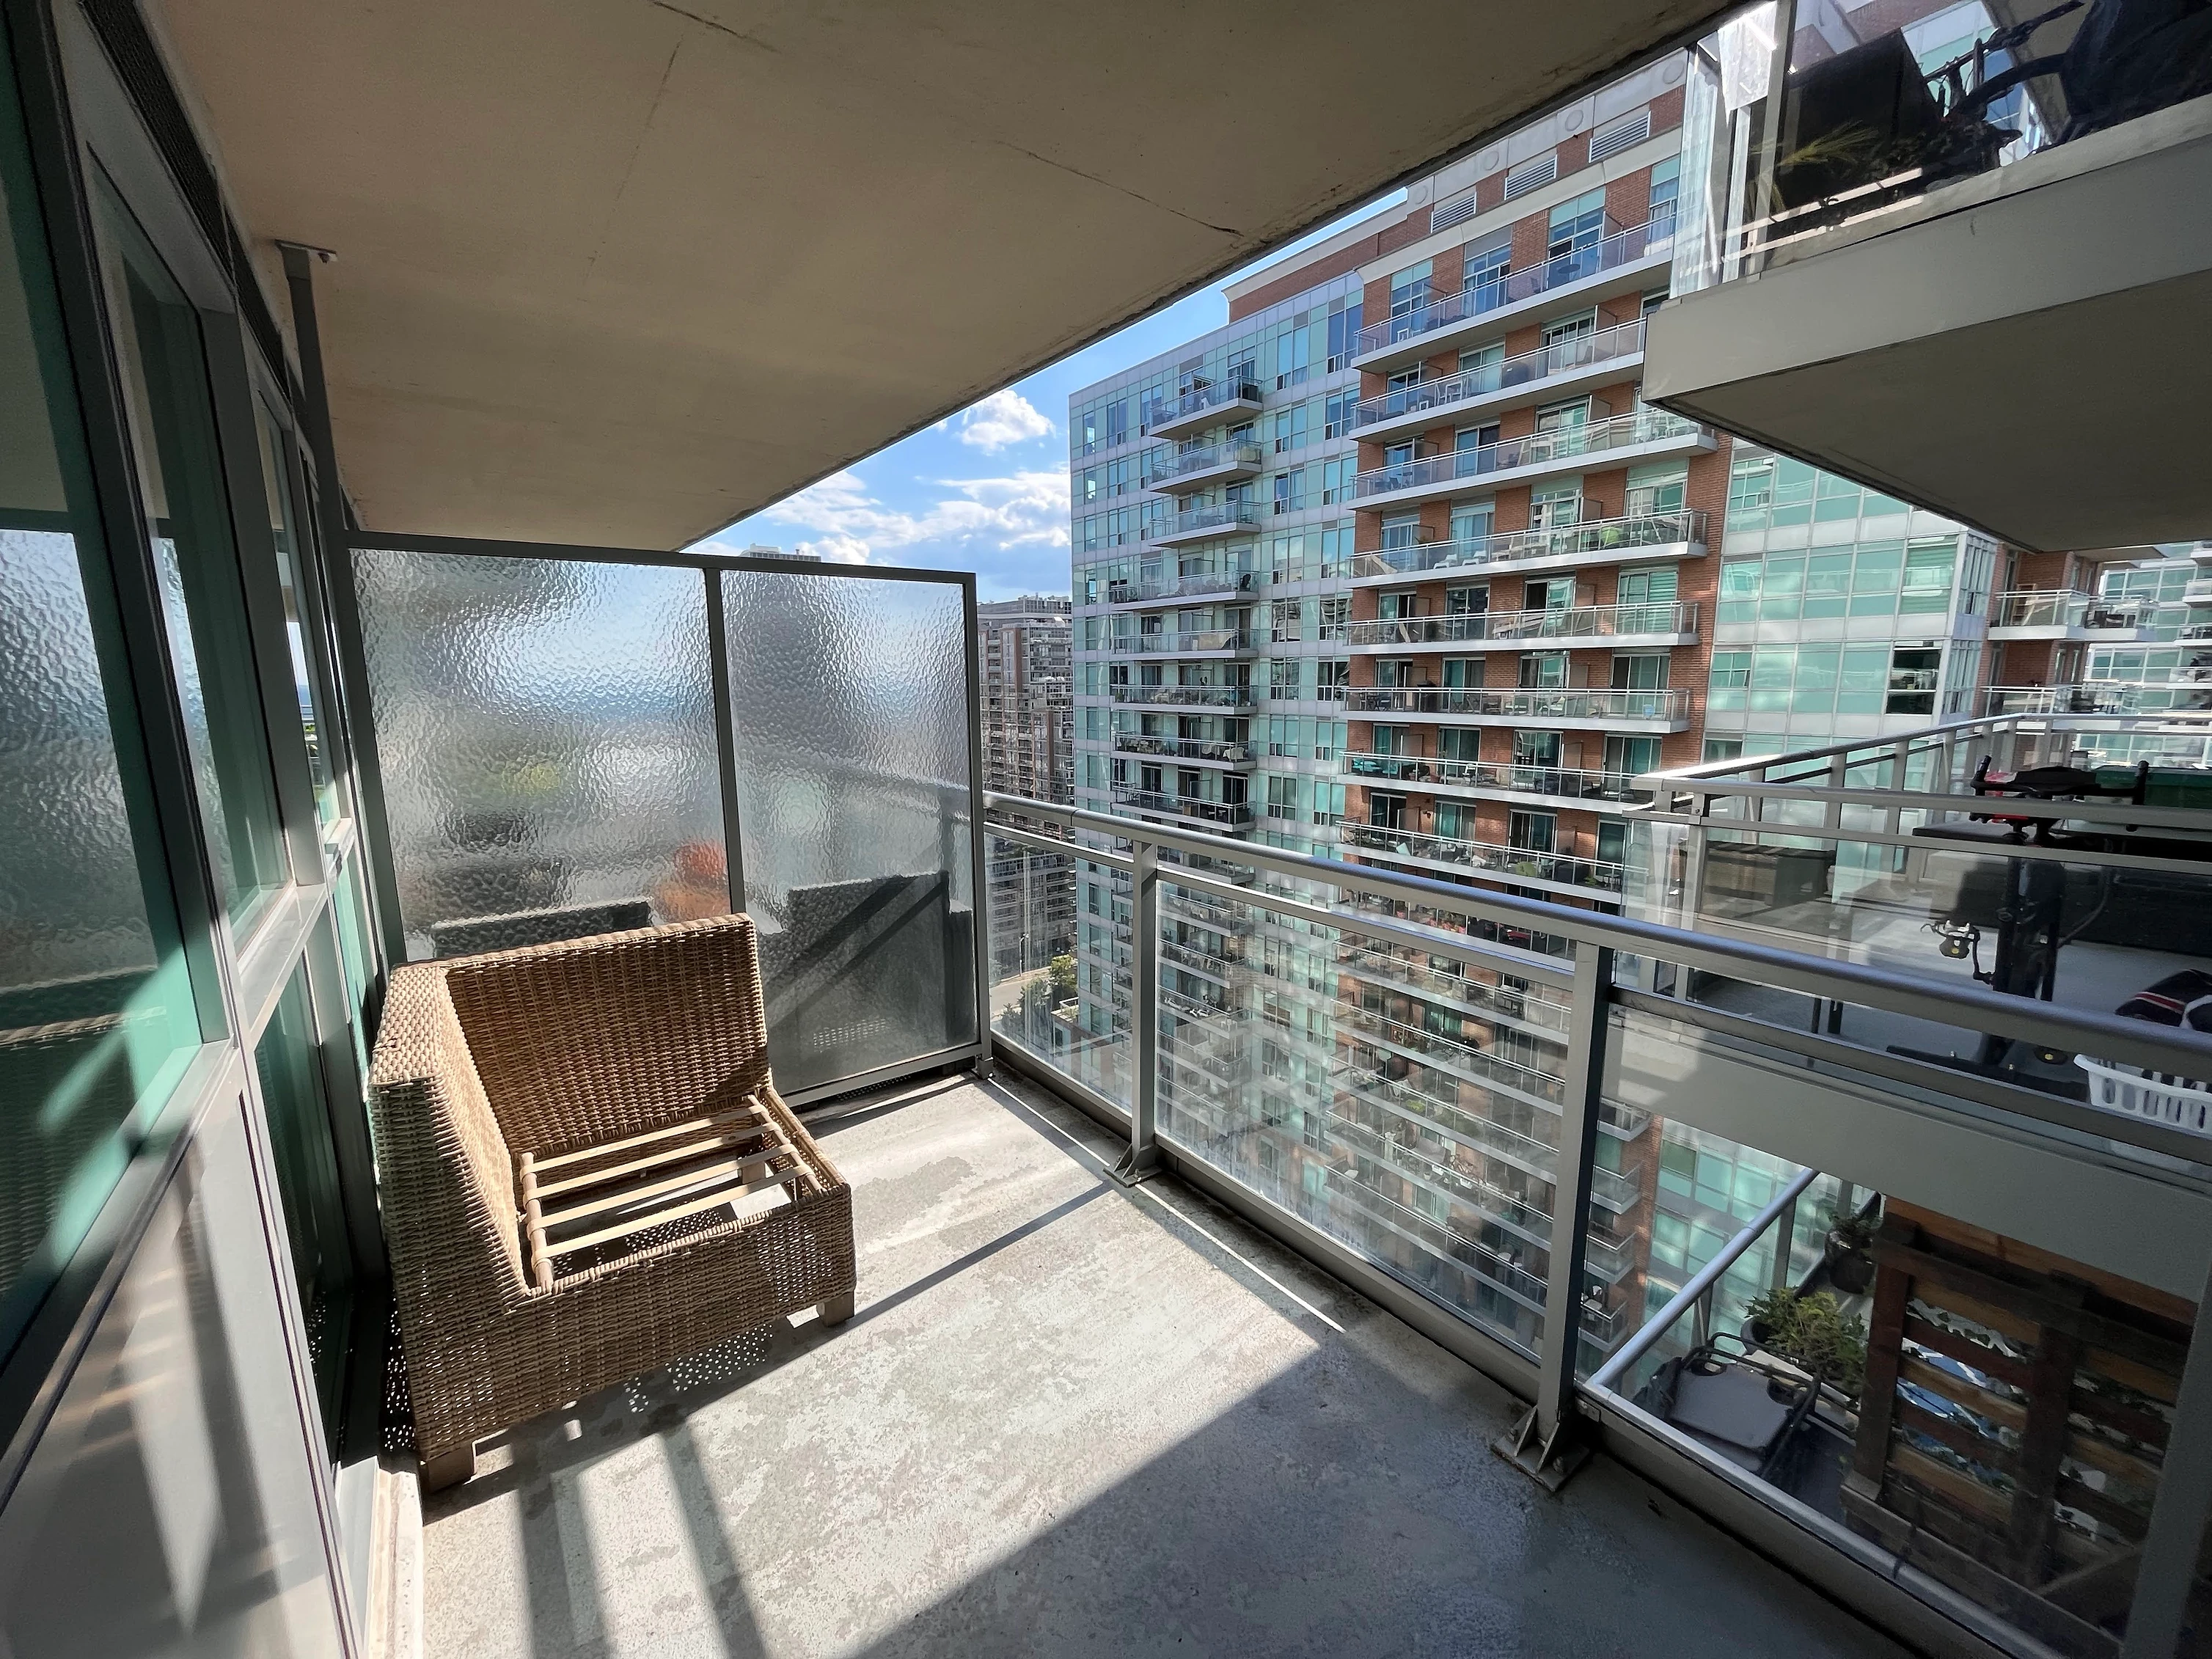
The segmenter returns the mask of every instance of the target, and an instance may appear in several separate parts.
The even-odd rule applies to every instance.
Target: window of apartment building
[[[1164,772],[1161,766],[1155,764],[1142,764],[1139,769],[1138,787],[1146,793],[1158,794],[1164,792]]]
[[[1409,744],[1409,728],[1396,725],[1377,724],[1372,727],[1371,752],[1378,755],[1393,756],[1408,755],[1416,751]]]
[[[1381,791],[1370,791],[1368,823],[1372,826],[1393,830],[1403,829],[1405,823],[1408,798],[1402,794]]]
[[[1279,390],[1305,382],[1309,376],[1310,359],[1311,331],[1304,327],[1297,325],[1283,333],[1276,343],[1277,371],[1274,384]]]
[[[1708,737],[1703,741],[1702,761],[1708,763],[1741,758],[1744,747],[1743,738],[1723,738]]]
[[[1266,780],[1267,786],[1266,816],[1274,818],[1294,819],[1299,816],[1298,795],[1299,780],[1294,775],[1269,775]]]
[[[1346,787],[1342,782],[1327,783],[1316,781],[1314,785],[1314,807],[1311,820],[1317,825],[1333,825],[1342,822],[1346,810]]]
[[[1321,597],[1316,604],[1317,636],[1322,641],[1342,641],[1346,639],[1350,596],[1344,594]]]
[[[1283,599],[1272,601],[1270,606],[1270,630],[1272,641],[1279,643],[1296,641],[1300,638],[1303,618],[1303,601],[1297,599]]]
[[[1933,714],[1942,653],[1937,647],[1897,647],[1892,653],[1884,712],[1890,714]]]
[[[1483,684],[1485,668],[1482,658],[1454,657],[1444,659],[1441,665],[1443,686],[1447,689],[1460,690],[1480,688]]]
[[[1662,740],[1656,737],[1610,734],[1605,738],[1604,772],[1612,776],[1630,778],[1656,770],[1661,764]]]
[[[1455,432],[1455,451],[1461,453],[1494,447],[1498,442],[1500,428],[1498,422],[1492,421],[1460,428]]]
[[[1419,594],[1415,589],[1381,593],[1377,598],[1377,619],[1395,620],[1412,618],[1419,615]]]
[[[1418,364],[1411,368],[1392,372],[1386,378],[1385,392],[1398,392],[1419,385],[1423,379],[1423,366]]]
[[[1650,169],[1648,221],[1650,227],[1650,240],[1656,241],[1672,234],[1679,192],[1680,159],[1677,155],[1657,163]]]
[[[1308,442],[1308,404],[1302,403],[1291,408],[1278,411],[1272,416],[1273,448],[1276,453],[1283,453],[1304,447]]]
[[[1983,641],[1954,641],[1944,668],[1941,713],[1948,715],[1970,712],[1980,672]]]
[[[1530,509],[1530,529],[1539,531],[1572,527],[1582,520],[1582,480],[1579,477],[1538,485],[1532,490]]]
[[[1710,714],[1743,712],[1808,714],[1872,714],[1882,713],[1893,651],[1887,645],[1842,647],[1833,644],[1806,643],[1715,652],[1710,665],[1706,702]]]
[[[1452,542],[1464,545],[1485,541],[1492,534],[1495,504],[1488,501],[1476,502],[1455,502],[1451,505],[1449,536]]]
[[[1343,701],[1349,684],[1349,663],[1347,659],[1320,659],[1316,664],[1316,694],[1322,700]]]
[[[1622,633],[1673,631],[1666,609],[1674,603],[1678,591],[1679,573],[1673,566],[1621,571],[1617,582],[1616,602],[1620,607],[1644,610],[1654,613],[1644,616],[1625,615],[1617,623]]]
[[[1458,374],[1469,380],[1469,392],[1493,389],[1500,383],[1504,353],[1502,342],[1492,343],[1461,351],[1458,364]]]
[[[1554,731],[1516,730],[1513,734],[1513,763],[1516,767],[1556,769],[1561,764],[1563,735]]]
[[[1415,544],[1420,526],[1420,516],[1417,512],[1385,515],[1381,525],[1381,545],[1386,549],[1408,548]]]
[[[1476,834],[1476,812],[1471,805],[1452,800],[1437,802],[1433,810],[1432,833],[1441,838],[1456,840],[1473,840]],[[1443,1015],[1449,1012],[1429,1005],[1425,1007],[1425,1013]],[[1450,1016],[1455,1027],[1458,1022],[1455,1016]],[[1455,1030],[1443,1035],[1458,1036]]]
[[[1455,761],[1471,763],[1480,760],[1480,728],[1442,727],[1438,729],[1437,738],[1438,757]]]
[[[1569,659],[1565,653],[1550,652],[1522,653],[1518,661],[1517,685],[1525,689],[1551,689],[1565,687],[1567,684]]]
[[[1322,437],[1327,441],[1348,435],[1352,428],[1353,412],[1359,400],[1357,389],[1328,395],[1324,403]]]
[[[1615,653],[1611,664],[1611,686],[1614,690],[1651,690],[1667,689],[1671,653],[1663,651],[1649,653]]]
[[[1956,551],[1956,539],[1948,538],[1940,541],[1911,543],[1907,550],[1898,607],[1899,614],[1944,613],[1949,609]]]
[[[1723,623],[1820,617],[1942,613],[1948,608],[1957,539],[1946,538],[1907,544],[1898,541],[1869,541],[1821,553],[1771,553],[1763,559],[1730,559],[1723,564],[1717,620]]]
[[[1088,503],[1098,498],[1103,486],[1103,468],[1086,469],[1081,475],[1076,493],[1079,501]]]
[[[1682,462],[1663,462],[1632,468],[1627,475],[1624,509],[1626,517],[1646,517],[1681,513],[1686,502],[1687,465]]]
[[[1279,514],[1303,509],[1305,503],[1304,489],[1304,468],[1296,468],[1273,476],[1272,482],[1273,511]]]
[[[1587,396],[1540,406],[1537,410],[1535,429],[1539,433],[1553,432],[1578,428],[1587,424],[1590,417],[1590,400]]]
[[[1498,289],[1510,269],[1510,227],[1494,232],[1462,249],[1462,285],[1464,289]]]
[[[1409,465],[1418,458],[1418,441],[1409,441],[1385,446],[1383,460],[1386,468],[1396,468]]]
[[[1327,372],[1334,374],[1342,368],[1349,361],[1362,325],[1363,302],[1356,298],[1343,303],[1343,309],[1331,313],[1327,324]]]
[[[1384,658],[1376,659],[1375,665],[1376,684],[1378,687],[1395,688],[1412,686],[1414,683],[1414,664],[1411,659],[1398,659]]]
[[[1357,455],[1348,455],[1324,461],[1322,465],[1322,505],[1340,504],[1348,499],[1357,469]]]
[[[1277,715],[1268,717],[1268,752],[1271,757],[1295,758],[1302,757],[1304,751],[1304,733],[1308,722],[1302,717]]]
[[[1224,383],[1232,387],[1255,386],[1258,382],[1257,361],[1258,352],[1256,345],[1239,346],[1227,362],[1224,378]]]
[[[1390,315],[1393,319],[1401,319],[1418,310],[1428,302],[1433,264],[1432,260],[1424,260],[1392,275],[1390,281]]]
[[[1604,234],[1605,214],[1604,190],[1601,187],[1553,207],[1549,214],[1547,258],[1556,259],[1594,247]]]
[[[1488,589],[1486,586],[1465,586],[1449,588],[1445,595],[1447,615],[1456,617],[1468,617],[1485,614],[1488,607]]]
[[[1857,517],[1889,518],[1909,512],[1906,502],[1874,492],[1793,459],[1758,452],[1740,453],[1732,469],[1729,530],[1755,530],[1815,522],[1834,522]]]
[[[1557,816],[1550,812],[1513,811],[1509,817],[1509,845],[1516,849],[1541,853],[1552,853],[1557,848]]]
[[[1594,307],[1577,315],[1547,323],[1542,330],[1541,344],[1548,351],[1567,347],[1595,333],[1596,326],[1596,313]],[[1559,350],[1555,352],[1554,361],[1546,366],[1546,372],[1555,372],[1560,368],[1571,366],[1577,361],[1570,351]]]

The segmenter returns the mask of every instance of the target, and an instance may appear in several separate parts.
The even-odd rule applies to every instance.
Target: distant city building
[[[1065,595],[1028,595],[977,606],[979,667],[985,785],[991,791],[1063,804],[1073,801],[1073,713],[1071,672],[1071,600]],[[1000,841],[988,850],[994,978],[1004,979],[1046,969],[1073,949],[1073,883],[1066,858]]]

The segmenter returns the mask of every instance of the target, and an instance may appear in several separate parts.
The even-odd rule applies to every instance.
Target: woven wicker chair
[[[808,1306],[832,1324],[851,1316],[855,1276],[849,1189],[773,1089],[752,923],[740,915],[398,969],[392,976],[370,1079],[382,1200],[425,1486],[447,1486],[472,1474],[475,1439]]]

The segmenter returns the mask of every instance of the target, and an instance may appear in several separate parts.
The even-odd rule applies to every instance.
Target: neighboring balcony
[[[1115,802],[1141,812],[1170,815],[1188,820],[1195,826],[1218,830],[1249,829],[1253,822],[1253,813],[1249,803],[1231,803],[1173,794],[1166,792],[1117,788],[1114,792]]]
[[[1352,561],[1353,586],[1505,567],[1517,573],[1534,574],[1613,564],[1632,558],[1639,563],[1705,556],[1707,517],[1702,510],[1632,515],[1570,526],[1504,532],[1465,539],[1422,542],[1357,553]]]
[[[1516,611],[1358,621],[1349,623],[1348,647],[1352,651],[1381,651],[1544,641],[1584,641],[1612,647],[1669,647],[1698,643],[1696,604],[1674,602]]]
[[[1255,379],[1239,375],[1193,388],[1175,398],[1154,400],[1145,406],[1145,428],[1151,436],[1172,439],[1192,435],[1231,417],[1258,413],[1261,407],[1261,392]]]
[[[2212,575],[2193,578],[2184,588],[2182,598],[2184,603],[2191,606],[2212,605]]]
[[[1575,337],[1470,371],[1422,381],[1357,404],[1350,422],[1355,438],[1379,441],[1400,433],[1423,429],[1447,419],[1458,419],[1528,404],[1553,401],[1632,376],[1643,362],[1644,325],[1642,319]]]
[[[1632,775],[1606,771],[1350,751],[1341,757],[1346,777],[1477,798],[1522,799],[1531,798],[1538,804],[1607,810],[1647,805],[1653,799],[1651,790],[1637,788]]]
[[[1176,494],[1202,489],[1216,483],[1242,481],[1256,476],[1265,465],[1265,452],[1255,442],[1221,443],[1163,453],[1147,477],[1151,489]]]
[[[1185,632],[1157,632],[1110,636],[1110,649],[1118,652],[1166,656],[1203,658],[1231,658],[1252,654],[1260,648],[1256,635],[1237,629],[1212,629]]]
[[[2109,599],[2093,594],[2060,591],[2022,591],[1996,596],[1990,605],[1989,637],[1995,641],[2043,641],[2130,642],[2152,639],[2151,621],[2155,602],[2139,599]]]
[[[1112,746],[1116,752],[1171,759],[1188,764],[1234,769],[1248,769],[1256,763],[1256,750],[1249,743],[1189,738],[1116,732]]]
[[[1352,483],[1351,500],[1359,508],[1377,508],[1411,504],[1464,494],[1473,484],[1489,489],[1587,471],[1598,456],[1607,469],[1655,459],[1711,452],[1717,447],[1714,434],[1697,422],[1657,410],[1644,409],[1578,425],[1562,427],[1492,444],[1430,456],[1357,474]]]
[[[1143,581],[1109,581],[1103,603],[1110,608],[1137,608],[1173,603],[1191,599],[1227,595],[1249,591],[1255,583],[1251,573],[1208,572]]]
[[[1524,886],[1569,895],[1617,896],[1622,890],[1626,870],[1620,863],[1365,824],[1343,825],[1343,844],[1351,848],[1446,873],[1477,872]]]
[[[1984,715],[2125,714],[2134,712],[2137,701],[2137,687],[2107,683],[2021,686],[1992,686],[1985,689]]]
[[[1249,708],[1261,693],[1250,685],[1134,684],[1109,687],[1111,702],[1130,705],[1184,708]]]
[[[1256,527],[1261,519],[1257,504],[1237,501],[1178,514],[1169,527],[1147,538],[1154,545],[1169,546],[1206,540]]]
[[[1541,725],[1547,727],[1656,733],[1687,730],[1691,711],[1691,694],[1686,690],[1612,690],[1527,688],[1363,687],[1352,689],[1346,701],[1347,712],[1360,715],[1388,714],[1423,719],[1449,719],[1474,725]]]
[[[1536,311],[1559,308],[1569,300],[1591,303],[1617,295],[1639,292],[1662,284],[1673,255],[1674,218],[1670,217],[1611,234],[1587,246],[1498,276],[1361,330],[1352,366],[1361,370],[1388,371],[1462,347]]]

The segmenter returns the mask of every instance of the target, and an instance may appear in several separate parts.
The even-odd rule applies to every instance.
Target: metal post
[[[1133,1186],[1150,1177],[1162,1167],[1156,1137],[1158,1066],[1158,958],[1159,902],[1158,847],[1149,841],[1133,842],[1132,1006],[1134,1042],[1133,1071],[1130,1092],[1130,1149],[1112,1173],[1117,1180]]]
[[[2160,1659],[2178,1650],[2208,1525],[2212,1525],[2212,1279],[2208,1277],[2189,1347],[2122,1650],[2123,1659]]]
[[[732,914],[744,914],[747,908],[747,892],[744,873],[739,792],[723,577],[725,573],[718,568],[702,571],[702,577],[726,854],[726,874]]]
[[[1589,1454],[1572,1431],[1589,1202],[1610,1019],[1613,951],[1585,941],[1577,943],[1568,1051],[1565,1067],[1543,1331],[1536,1404],[1495,1446],[1497,1451],[1554,1492]]]

